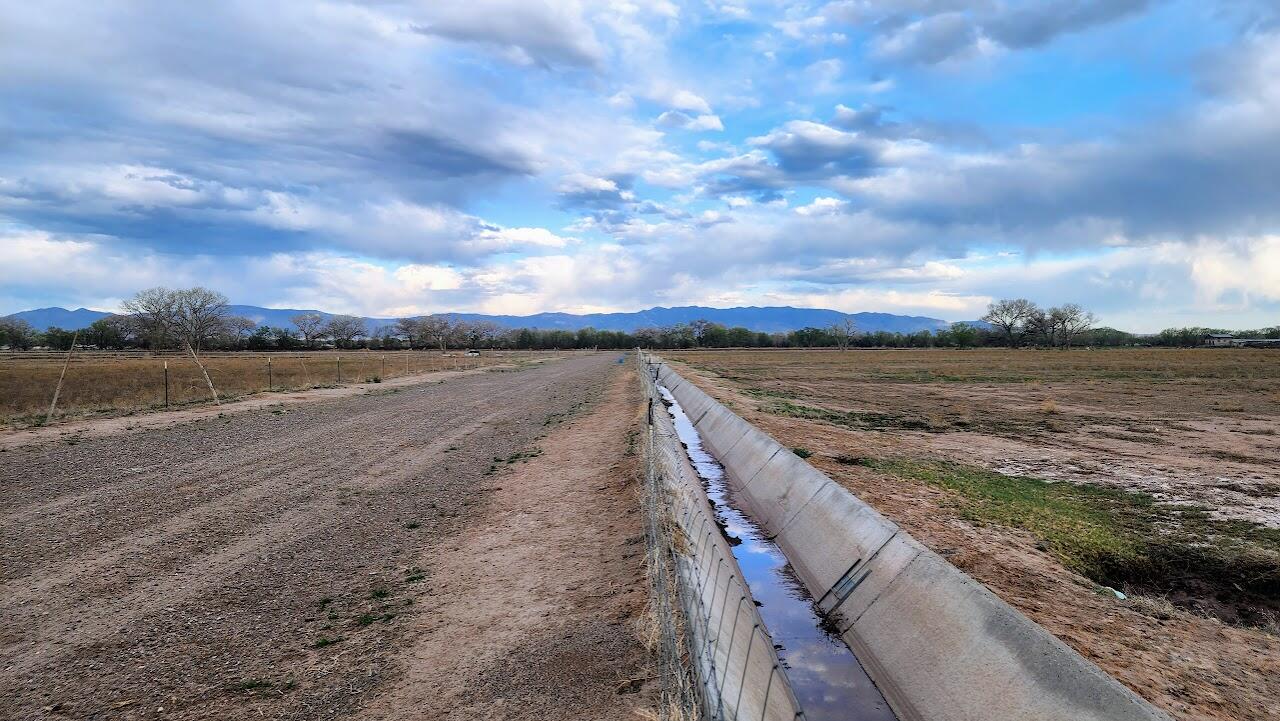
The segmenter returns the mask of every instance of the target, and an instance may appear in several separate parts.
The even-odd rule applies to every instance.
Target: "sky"
[[[1280,324],[1280,5],[1272,0],[840,0],[800,3],[759,0],[466,0],[200,3],[46,0],[0,4],[0,314],[49,305],[113,310],[136,290],[158,285],[214,287],[238,303],[384,316],[453,311],[504,313],[627,311],[662,305],[789,305],[973,319],[998,297],[1026,297],[1045,305],[1079,302],[1112,326],[1140,332],[1171,326],[1256,327]]]

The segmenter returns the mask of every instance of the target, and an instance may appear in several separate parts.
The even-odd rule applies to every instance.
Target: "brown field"
[[[268,391],[268,364],[269,360],[271,390],[284,391],[333,386],[340,383],[369,382],[444,370],[463,370],[526,359],[537,355],[531,352],[487,351],[478,357],[467,357],[455,350],[444,355],[433,351],[320,351],[293,353],[209,353],[201,355],[221,400]],[[77,352],[72,356],[59,397],[56,418],[64,418],[159,409],[165,406],[164,364],[168,362],[170,407],[180,407],[212,400],[201,371],[188,355],[138,352]],[[22,427],[43,422],[53,396],[67,354],[59,353],[16,352],[0,354],[0,428]]]
[[[1180,719],[1280,719],[1280,710],[1268,702],[1280,695],[1280,353],[1262,350],[1140,349],[1053,351],[976,350],[794,351],[689,351],[664,354],[707,390],[816,465],[1130,687]]]

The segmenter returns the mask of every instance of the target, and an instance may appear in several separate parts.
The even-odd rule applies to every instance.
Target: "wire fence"
[[[786,721],[804,717],[781,660],[713,511],[700,479],[689,462],[658,391],[656,369],[640,354],[640,372],[649,401],[645,496],[652,602],[661,628],[659,671],[662,682],[661,719],[750,720]]]
[[[56,417],[94,413],[143,411],[211,402],[210,382],[222,400],[265,392],[290,391],[355,383],[371,383],[441,371],[461,371],[546,357],[552,354],[517,351],[485,351],[474,357],[461,352],[407,351],[213,352],[201,353],[199,365],[187,354],[143,351],[109,352],[78,350],[56,354],[28,352],[0,353],[0,424],[43,419],[55,394],[59,395]]]

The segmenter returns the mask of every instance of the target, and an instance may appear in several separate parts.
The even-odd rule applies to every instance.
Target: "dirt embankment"
[[[856,430],[819,420],[765,412],[772,398],[746,392],[740,381],[689,367],[675,359],[679,372],[788,447],[803,447],[813,454],[808,460],[949,560],[1125,684],[1178,719],[1190,721],[1280,720],[1280,707],[1272,702],[1280,696],[1280,638],[1260,628],[1237,627],[1175,606],[1161,597],[1133,596],[1123,600],[1066,567],[1031,533],[995,524],[980,524],[966,518],[956,495],[938,486],[880,472],[851,460],[861,457],[941,457],[981,465],[987,458],[982,447],[962,453],[973,433],[942,433],[896,429]],[[1058,451],[1038,446],[1034,438],[1011,444],[998,437],[986,436],[989,445],[1001,445],[1004,455],[1047,466]],[[874,387],[874,403],[887,404],[884,387]],[[889,389],[903,397],[911,388],[904,386]],[[843,400],[858,398],[852,391]]]
[[[570,442],[588,411],[600,426],[634,412],[614,388],[625,369],[606,353],[508,373],[487,373],[284,407],[265,408],[148,430],[27,445],[0,453],[4,514],[0,521],[0,669],[0,718],[318,719],[381,711],[383,718],[421,714],[377,699],[452,699],[494,716],[538,702],[545,718],[576,717],[585,701],[542,695],[560,673],[574,673],[592,704],[616,714],[637,702],[612,693],[619,679],[641,674],[645,655],[628,626],[642,599],[632,591],[643,558],[629,541],[640,533],[626,471],[623,441]],[[499,624],[488,634],[462,610],[483,597],[478,612],[518,608],[536,598],[547,615]],[[464,566],[518,537],[519,563]],[[469,696],[457,697],[458,681],[445,673],[472,673]],[[504,673],[504,661],[539,658],[544,662]]]

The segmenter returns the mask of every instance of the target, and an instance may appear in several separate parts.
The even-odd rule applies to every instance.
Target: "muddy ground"
[[[577,357],[511,372],[490,372],[287,406],[255,408],[166,427],[31,443],[0,452],[3,564],[0,591],[0,717],[96,719],[522,718],[624,718],[649,702],[647,655],[635,631],[643,609],[643,549],[627,430],[638,418],[633,378],[614,353]]]
[[[967,519],[954,493],[934,485],[882,473],[858,459],[900,458],[947,461],[1001,472],[1147,492],[1161,503],[1195,503],[1221,519],[1238,519],[1273,528],[1280,524],[1280,354],[1257,351],[1139,351],[1056,353],[1024,351],[720,352],[666,353],[694,381],[789,447],[800,447],[813,454],[808,460],[1137,692],[1181,720],[1280,719],[1280,641],[1273,625],[1229,623],[1186,600],[1131,590],[1125,600],[1067,567],[1031,532]]]

